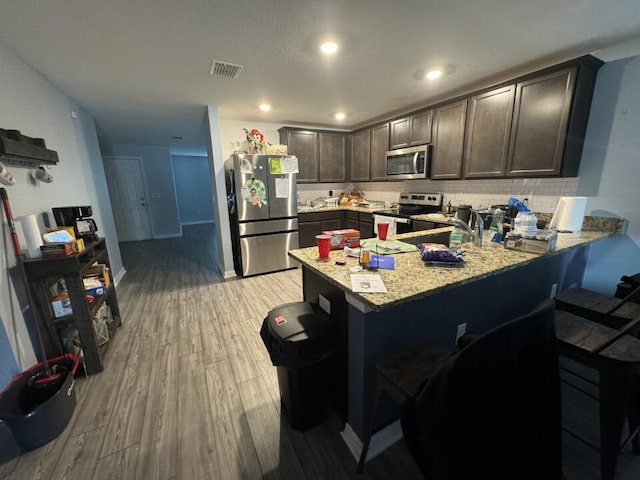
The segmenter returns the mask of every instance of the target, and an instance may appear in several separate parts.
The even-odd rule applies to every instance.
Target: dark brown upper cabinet
[[[433,150],[430,179],[461,179],[467,101],[463,99],[452,103],[442,105],[434,109],[433,130]]]
[[[517,84],[515,99],[513,126],[511,132],[506,176],[556,176],[561,174],[567,132],[570,116],[576,77],[576,68],[570,68],[529,80]]]
[[[371,129],[367,129],[350,135],[349,147],[350,169],[350,176],[349,180],[354,181],[370,181],[370,175],[371,141]]]
[[[319,147],[319,156],[320,182],[342,182],[346,181],[346,135],[338,132],[320,132],[318,137]]]
[[[412,115],[410,118],[411,130],[410,141],[410,145],[418,145],[430,143],[432,139],[432,110],[428,110]]]
[[[280,142],[288,146],[288,153],[298,158],[299,170],[296,181],[300,183],[325,182],[346,182],[346,134],[341,132],[296,129],[291,127],[283,127],[278,130],[280,134]]]
[[[394,149],[406,147],[409,145],[410,139],[410,121],[409,117],[400,119],[390,122],[390,148]]]
[[[389,149],[389,130],[390,132],[389,122],[375,127],[371,127],[371,140],[370,165],[371,181],[380,181],[387,180],[386,169],[386,153]]]
[[[413,115],[390,122],[390,149],[404,148],[404,147],[423,144],[431,142],[432,111],[428,110],[417,113]]]
[[[469,100],[463,161],[465,178],[488,178],[504,176],[506,167],[516,85],[510,85],[472,96]]]
[[[280,137],[280,142],[288,146],[287,150],[290,155],[295,155],[298,159],[298,164],[299,172],[297,175],[297,182],[302,183],[319,181],[319,167],[318,144],[317,140],[319,132],[306,130],[298,130],[286,128],[279,129]]]
[[[347,163],[340,161],[341,142],[337,136],[322,135],[326,142],[320,147],[320,132],[284,127],[280,129],[281,141],[289,146],[289,152],[299,157],[300,165],[299,182],[340,181],[344,177],[352,181],[386,180],[386,150],[428,143],[433,144],[430,179],[577,176],[597,73],[603,62],[588,55],[479,90],[475,90],[440,105],[425,107],[406,116],[378,126],[373,125],[345,135]]]

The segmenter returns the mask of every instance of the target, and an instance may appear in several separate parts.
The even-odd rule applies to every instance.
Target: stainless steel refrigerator
[[[226,161],[228,198],[235,270],[239,275],[248,276],[277,271],[297,267],[297,263],[288,256],[288,251],[299,247],[297,208],[296,173],[286,173],[297,171],[296,162],[292,157],[280,155],[258,155],[234,154]]]

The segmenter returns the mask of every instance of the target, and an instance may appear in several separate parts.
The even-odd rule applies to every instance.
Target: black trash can
[[[329,361],[333,350],[333,338],[331,320],[317,305],[306,302],[295,302],[281,305],[271,310],[263,322],[260,334],[272,360],[273,365],[277,367],[282,410],[293,430],[304,431],[325,422],[327,415],[329,392],[330,365]]]
[[[9,426],[0,418],[0,465],[19,456],[22,453]]]
[[[58,371],[49,378],[45,374],[45,369],[42,363],[36,365],[16,376],[12,381],[0,394],[0,419],[11,432],[17,445],[22,453],[26,453],[47,443],[59,435],[67,426],[73,413],[76,403],[74,385],[74,377],[78,364],[78,359],[69,353],[49,360],[49,365],[53,373]]]

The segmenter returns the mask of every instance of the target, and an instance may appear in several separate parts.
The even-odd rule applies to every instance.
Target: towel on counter
[[[377,226],[379,222],[385,222],[389,223],[388,231],[386,236],[389,237],[396,235],[396,223],[408,223],[411,221],[408,219],[373,214],[374,222],[374,234],[378,235]]]
[[[390,255],[399,253],[416,252],[417,250],[416,246],[408,243],[397,240],[387,240],[383,241],[376,238],[371,238],[367,239],[361,240],[360,245],[363,248],[369,248],[374,253],[378,253],[382,255]]]

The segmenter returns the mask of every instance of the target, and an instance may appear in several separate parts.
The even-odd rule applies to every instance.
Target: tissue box
[[[547,254],[555,251],[557,239],[557,231],[553,230],[538,230],[534,233],[529,234],[508,232],[504,241],[504,248],[518,250],[532,253]]]
[[[346,246],[351,248],[360,247],[360,234],[359,230],[353,229],[343,229],[341,230],[337,230],[323,231],[322,234],[331,236],[330,246],[331,250],[338,250],[342,249]]]
[[[64,294],[51,298],[51,304],[55,318],[59,318],[73,313],[70,300],[69,301],[68,295]]]
[[[106,288],[103,286],[97,286],[99,287],[88,288],[90,289],[85,289],[85,294],[87,298],[87,299],[90,303],[92,302],[97,298],[105,295],[106,293]]]

